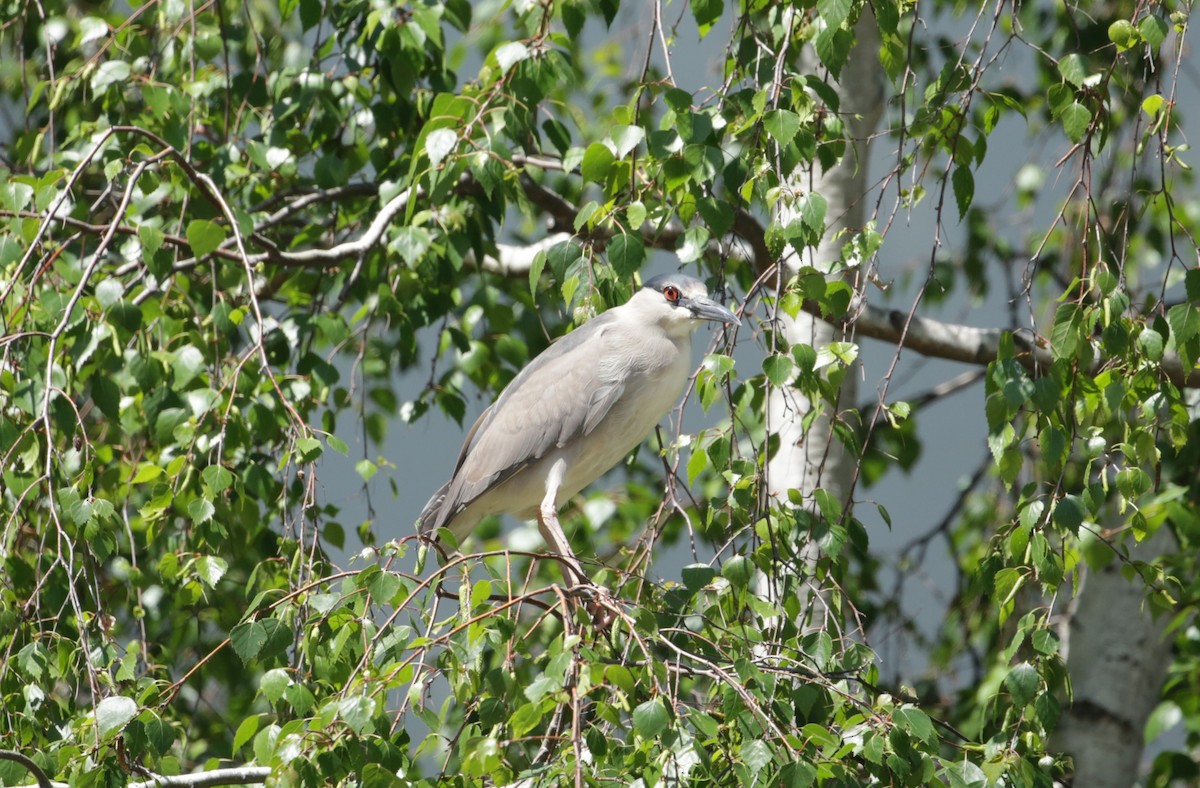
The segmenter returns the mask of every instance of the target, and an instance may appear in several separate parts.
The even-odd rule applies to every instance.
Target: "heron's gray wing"
[[[522,370],[480,420],[469,437],[447,491],[440,518],[443,524],[472,501],[555,448],[564,446],[577,436],[591,433],[623,393],[624,387],[620,382],[603,379],[601,366],[597,362],[609,344],[615,341],[611,329],[612,320],[606,312],[553,344]]]
[[[447,494],[452,484],[453,478],[441,486],[426,503],[417,520],[417,530],[420,535],[427,536],[434,532],[442,524],[440,516]]]
[[[489,406],[476,420],[468,432],[455,464],[455,470],[450,479],[437,490],[425,505],[418,518],[418,534],[427,535],[444,525],[449,516],[443,517],[442,513],[445,508],[444,504],[456,477],[472,444],[476,433],[487,418],[493,407]]]

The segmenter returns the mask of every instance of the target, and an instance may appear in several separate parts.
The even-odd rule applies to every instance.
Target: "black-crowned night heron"
[[[558,522],[557,509],[571,497],[618,463],[644,439],[677,401],[692,371],[690,334],[703,321],[741,324],[730,310],[710,298],[702,282],[686,275],[674,274],[651,278],[625,304],[608,310],[551,345],[524,368],[470,429],[450,480],[433,495],[418,518],[419,533],[432,539],[439,528],[447,528],[461,542],[484,517],[505,513],[524,519],[536,518],[549,547],[564,557],[576,582],[588,583]]]

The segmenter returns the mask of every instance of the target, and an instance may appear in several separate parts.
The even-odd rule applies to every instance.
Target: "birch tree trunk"
[[[1145,725],[1157,703],[1170,659],[1169,643],[1163,640],[1169,617],[1151,618],[1144,586],[1138,579],[1128,580],[1121,573],[1122,562],[1115,560],[1099,571],[1088,571],[1064,631],[1063,650],[1073,688],[1073,702],[1064,714],[1054,747],[1074,757],[1074,785],[1095,788],[1127,788],[1136,782],[1143,748]],[[1148,561],[1179,548],[1174,537],[1165,526],[1130,552],[1133,560]]]
[[[877,55],[878,33],[876,22],[866,9],[855,30],[857,42],[837,81],[830,82],[840,98],[839,112],[847,130],[847,150],[840,162],[823,172],[818,162],[796,168],[786,184],[795,196],[816,192],[827,201],[827,228],[821,243],[801,256],[790,249],[780,264],[779,284],[784,284],[803,266],[812,266],[831,275],[844,241],[839,236],[841,230],[862,228],[864,220],[868,154],[872,135],[880,119],[883,101],[883,76]],[[788,506],[791,491],[798,491],[803,508],[813,508],[813,491],[822,487],[848,507],[854,458],[836,438],[833,429],[836,409],[826,404],[812,422],[804,422],[814,403],[792,386],[779,386],[769,392],[767,429],[779,436],[778,448],[767,463],[767,489],[772,501]],[[845,330],[803,312],[793,318],[779,310],[778,327],[789,346],[803,343],[819,349],[840,338]],[[840,401],[850,407],[855,402],[856,382],[854,373],[847,374],[840,390]],[[781,201],[776,220],[783,227],[799,217],[793,202]],[[802,54],[802,70],[814,73],[821,69],[811,48]],[[810,542],[802,547],[801,560],[810,567],[816,560],[816,545]],[[768,598],[778,598],[779,588],[762,589]]]

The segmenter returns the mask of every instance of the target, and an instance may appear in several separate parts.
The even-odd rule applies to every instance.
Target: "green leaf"
[[[1069,494],[1064,496],[1056,504],[1053,515],[1054,523],[1068,530],[1075,531],[1082,523],[1086,514],[1086,508],[1079,497]]]
[[[228,488],[233,482],[234,477],[230,471],[219,465],[210,465],[203,470],[201,474],[201,478],[209,493],[215,496]]]
[[[34,188],[28,184],[9,181],[0,185],[0,207],[14,212],[24,210],[35,194]]]
[[[236,754],[243,746],[253,738],[258,729],[260,722],[260,715],[252,715],[243,720],[236,732],[233,744],[233,750]]]
[[[763,370],[771,384],[775,386],[783,386],[789,381],[794,369],[793,361],[790,356],[783,354],[774,354],[766,357],[762,363]]]
[[[202,258],[220,247],[226,237],[225,229],[220,225],[214,222],[206,220],[194,220],[187,225],[186,236],[194,257]]]
[[[306,31],[314,27],[324,19],[324,6],[320,0],[299,0],[300,17],[302,28]]]
[[[1074,143],[1079,143],[1085,138],[1092,121],[1092,113],[1083,105],[1077,101],[1072,103],[1063,110],[1061,117],[1064,130],[1070,140]]]
[[[841,739],[826,727],[815,723],[805,724],[801,729],[802,736],[815,744],[820,748],[835,747],[840,745]]]
[[[744,556],[733,556],[722,566],[722,574],[734,587],[743,588],[748,587],[754,576],[755,570],[753,563]]]
[[[253,621],[248,621],[235,626],[230,633],[230,640],[231,644],[243,663],[247,665],[258,656],[267,640],[267,634],[261,622]]]
[[[694,450],[689,458],[687,466],[687,473],[689,485],[694,483],[701,473],[709,467],[709,459],[707,453],[703,451]]]
[[[594,226],[593,219],[601,209],[599,203],[593,200],[588,202],[580,208],[574,220],[573,227],[577,233],[582,231],[585,227],[590,228]]]
[[[814,43],[814,47],[821,62],[828,68],[835,79],[839,78],[841,69],[846,63],[855,40],[853,35],[850,31],[837,27],[827,27],[818,34]]]
[[[296,447],[300,454],[300,460],[304,463],[309,463],[315,461],[323,452],[323,445],[317,438],[309,436],[297,439],[296,443]]]
[[[543,716],[540,704],[534,703],[524,703],[511,716],[508,721],[512,736],[520,738],[537,727]]]
[[[611,135],[616,148],[616,159],[624,159],[645,137],[645,130],[639,126],[621,125],[613,128]]]
[[[1118,20],[1109,25],[1108,32],[1108,36],[1110,41],[1117,45],[1118,51],[1125,51],[1138,43],[1138,34],[1132,23],[1127,20]]]
[[[840,26],[848,21],[854,6],[852,0],[817,0],[817,11],[828,26],[833,27]]]
[[[946,766],[944,773],[951,788],[986,788],[989,783],[988,777],[979,766],[965,759]]]
[[[677,254],[681,262],[693,262],[700,259],[706,251],[710,238],[710,234],[707,228],[699,225],[694,225],[686,230],[677,248]]]
[[[530,681],[524,688],[523,693],[528,700],[532,702],[538,702],[547,694],[558,690],[562,685],[562,677],[543,673]]]
[[[163,469],[156,465],[144,463],[138,467],[138,471],[130,481],[131,485],[142,484],[157,478],[163,474]]]
[[[644,204],[640,201],[635,201],[626,206],[626,217],[630,229],[636,231],[644,224],[647,216],[647,210]]]
[[[535,255],[531,263],[529,273],[529,283],[531,296],[536,298],[540,289],[540,282],[547,260],[547,253],[543,250],[539,250]]]
[[[457,134],[453,129],[441,128],[429,132],[425,140],[425,150],[432,166],[437,167],[456,146],[458,139]]]
[[[1184,722],[1184,714],[1178,703],[1168,700],[1159,703],[1149,716],[1144,733],[1144,743],[1149,744],[1154,741],[1162,734],[1175,728]]]
[[[138,705],[133,699],[122,696],[113,696],[102,699],[95,709],[95,716],[100,736],[105,737],[121,729],[138,714]]]
[[[355,472],[365,481],[369,481],[378,471],[376,464],[366,459],[358,461],[355,465]]]
[[[1031,530],[1039,524],[1045,509],[1045,502],[1041,499],[1035,499],[1028,502],[1019,512],[1019,522],[1027,531]]]
[[[117,280],[113,278],[108,278],[97,284],[95,292],[96,298],[99,304],[107,310],[120,302],[124,291],[122,284]]]
[[[842,506],[838,497],[827,489],[823,488],[818,488],[813,493],[814,499],[817,503],[820,511],[825,520],[830,523],[835,523],[841,519],[842,511]]]
[[[797,114],[788,110],[776,109],[765,113],[763,117],[764,127],[773,139],[781,146],[786,146],[793,140],[800,126],[800,119]]]
[[[801,197],[797,204],[802,224],[819,239],[824,233],[827,208],[827,202],[823,196],[814,192],[809,192]]]
[[[17,663],[29,678],[39,680],[45,676],[49,665],[49,655],[44,645],[40,643],[29,643],[21,649],[17,656]]]
[[[280,732],[280,726],[272,724],[257,733],[253,742],[254,759],[260,763],[270,763],[274,755]]]
[[[903,730],[924,742],[932,744],[937,738],[930,718],[922,711],[915,707],[907,706],[896,710],[893,714],[893,721]]]
[[[604,670],[604,675],[607,681],[613,684],[630,696],[636,692],[636,686],[634,678],[629,669],[620,665],[607,665]]]
[[[740,756],[743,762],[754,772],[760,772],[768,767],[773,762],[773,754],[770,746],[761,739],[754,739],[743,744],[740,748]]]
[[[595,142],[587,146],[581,165],[581,174],[585,180],[597,183],[602,185],[606,183],[610,173],[616,160],[612,152],[603,143]]]
[[[566,126],[553,118],[549,118],[543,122],[542,128],[558,152],[560,156],[565,155],[568,150],[571,146],[571,138],[570,133]]]
[[[155,756],[162,756],[170,750],[175,741],[175,730],[153,712],[145,709],[126,729],[127,736],[135,725],[140,726],[146,750]]]
[[[215,513],[215,508],[212,502],[204,498],[191,500],[188,505],[188,514],[194,524],[199,525],[209,521]]]
[[[512,66],[521,61],[527,59],[530,55],[529,49],[524,43],[517,41],[512,41],[499,46],[494,53],[498,65],[499,65],[501,72],[507,72]]]
[[[1188,300],[1193,303],[1200,303],[1200,269],[1196,268],[1189,268],[1185,273],[1185,288]]]
[[[1137,27],[1142,37],[1151,48],[1155,50],[1161,47],[1170,28],[1166,20],[1152,13],[1145,15]]]
[[[728,202],[706,197],[697,201],[697,207],[706,224],[714,236],[719,237],[727,235],[732,229],[736,211],[735,207]]]
[[[1140,468],[1133,467],[1121,470],[1116,477],[1117,488],[1126,499],[1136,499],[1150,490],[1153,484],[1152,478]]]
[[[1034,632],[1031,637],[1031,641],[1035,649],[1040,653],[1047,655],[1058,654],[1060,646],[1060,639],[1053,631],[1046,629],[1039,629]]]
[[[217,556],[202,556],[197,559],[197,573],[206,584],[211,588],[215,588],[226,573],[228,569],[228,564],[224,559]]]
[[[952,184],[960,219],[964,218],[972,203],[975,191],[975,184],[973,174],[967,166],[959,166],[954,169],[952,176]]]
[[[724,12],[723,0],[692,0],[689,4],[697,25],[701,31],[701,36],[705,33],[706,29],[718,21]]]
[[[1058,68],[1060,74],[1065,80],[1076,88],[1082,87],[1086,79],[1087,75],[1086,62],[1082,56],[1076,53],[1071,53],[1064,57],[1059,61]]]
[[[128,80],[131,74],[131,68],[129,63],[123,60],[108,60],[99,65],[92,77],[91,86],[93,91],[97,94],[102,94],[112,85],[123,83]]]
[[[996,573],[994,581],[995,595],[1002,605],[1007,604],[1024,584],[1027,576],[1020,570],[1014,567],[1006,567]]]
[[[384,570],[377,572],[371,572],[366,586],[376,603],[390,603],[402,587],[402,580],[393,571]]]
[[[778,785],[790,788],[809,788],[816,783],[817,775],[816,768],[811,764],[801,760],[786,764],[780,771]],[[875,737],[878,741],[882,742],[882,737]]]
[[[480,580],[472,586],[470,602],[472,610],[490,600],[493,589],[492,583],[487,580]]]
[[[1177,304],[1169,308],[1167,315],[1167,321],[1170,326],[1173,337],[1177,345],[1181,345],[1200,334],[1200,308],[1191,304]]]
[[[664,702],[661,697],[656,697],[637,706],[634,710],[632,715],[635,730],[644,738],[653,738],[666,729],[669,723],[669,714]]]
[[[1138,350],[1149,359],[1156,362],[1162,359],[1165,347],[1165,342],[1162,334],[1151,328],[1147,327],[1139,333],[1136,343]]]
[[[347,444],[336,436],[328,433],[325,437],[326,442],[329,447],[338,453],[344,456],[348,456],[348,448]]]
[[[681,576],[685,587],[691,591],[697,591],[705,587],[717,576],[716,570],[712,567],[706,564],[692,564],[684,567],[681,571]]]
[[[1024,707],[1032,700],[1040,685],[1040,678],[1035,667],[1028,662],[1022,662],[1011,669],[1004,679],[1004,683],[1012,695],[1014,704],[1018,707]]]
[[[363,695],[354,695],[343,698],[338,704],[338,715],[355,733],[362,735],[373,729],[372,719],[375,713],[376,705],[374,698]]]
[[[646,259],[646,248],[640,235],[621,233],[612,238],[609,242],[608,251],[608,259],[617,275],[623,279],[627,279],[640,270]]]
[[[275,668],[264,673],[259,682],[259,687],[262,694],[272,703],[279,701],[287,687],[293,683],[288,670],[281,668]],[[241,732],[239,728],[239,736]]]

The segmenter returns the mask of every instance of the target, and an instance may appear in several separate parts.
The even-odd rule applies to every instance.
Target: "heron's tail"
[[[418,533],[424,537],[432,537],[438,529],[445,524],[445,517],[443,511],[446,496],[452,480],[447,482],[433,494],[418,517],[417,524]]]

